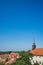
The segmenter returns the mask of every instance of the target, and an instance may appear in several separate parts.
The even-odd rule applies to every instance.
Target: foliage
[[[31,63],[29,57],[29,52],[27,51],[23,51],[19,52],[19,53],[21,57],[22,58],[17,59],[16,62],[15,62],[12,64],[10,65],[31,65]]]
[[[21,57],[22,58],[17,59],[16,62],[15,62],[11,64],[8,65],[31,65],[31,63],[29,57],[32,56],[34,56],[30,53],[30,49],[29,51],[20,51],[18,52]],[[8,59],[5,60],[8,61]],[[9,53],[9,52],[8,51],[8,53]]]
[[[43,63],[41,64],[43,65]]]
[[[4,65],[3,61],[2,63],[1,61],[0,65]]]
[[[35,63],[33,64],[35,65],[39,65],[39,63],[37,62]]]
[[[0,52],[0,54],[9,54],[13,51],[7,51],[5,52]]]

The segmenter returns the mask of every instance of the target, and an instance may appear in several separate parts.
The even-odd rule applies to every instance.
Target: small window
[[[37,59],[36,62],[37,64]]]
[[[41,64],[41,60],[39,63]]]
[[[33,62],[34,64],[34,59]]]

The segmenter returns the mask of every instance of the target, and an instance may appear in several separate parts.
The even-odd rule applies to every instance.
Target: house
[[[34,65],[34,63],[38,62],[40,64],[38,65],[42,65],[43,61],[43,48],[36,48],[36,47],[35,43],[33,43],[31,52],[33,55],[31,59],[30,57],[31,63],[33,65]]]
[[[15,53],[11,53],[9,56],[12,58],[17,58],[17,54]]]
[[[8,54],[0,54],[0,62],[5,62],[5,65],[8,64],[10,64],[16,61],[16,59],[20,58],[20,55],[17,53],[12,53]]]
[[[10,64],[16,61],[17,58],[21,58],[20,57],[18,53],[13,53],[9,54],[9,60],[4,64],[7,65],[5,64]]]
[[[10,55],[8,54],[0,54],[0,57],[2,58],[6,58]]]
[[[7,60],[5,59],[9,57],[9,54],[0,54],[0,62],[5,62]]]

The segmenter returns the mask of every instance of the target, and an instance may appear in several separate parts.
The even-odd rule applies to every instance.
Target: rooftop
[[[36,48],[33,50],[31,50],[31,53],[34,55],[39,56],[43,56],[43,48]]]

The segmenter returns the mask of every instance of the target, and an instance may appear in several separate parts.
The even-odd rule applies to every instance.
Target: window
[[[41,61],[38,63],[41,64]]]

